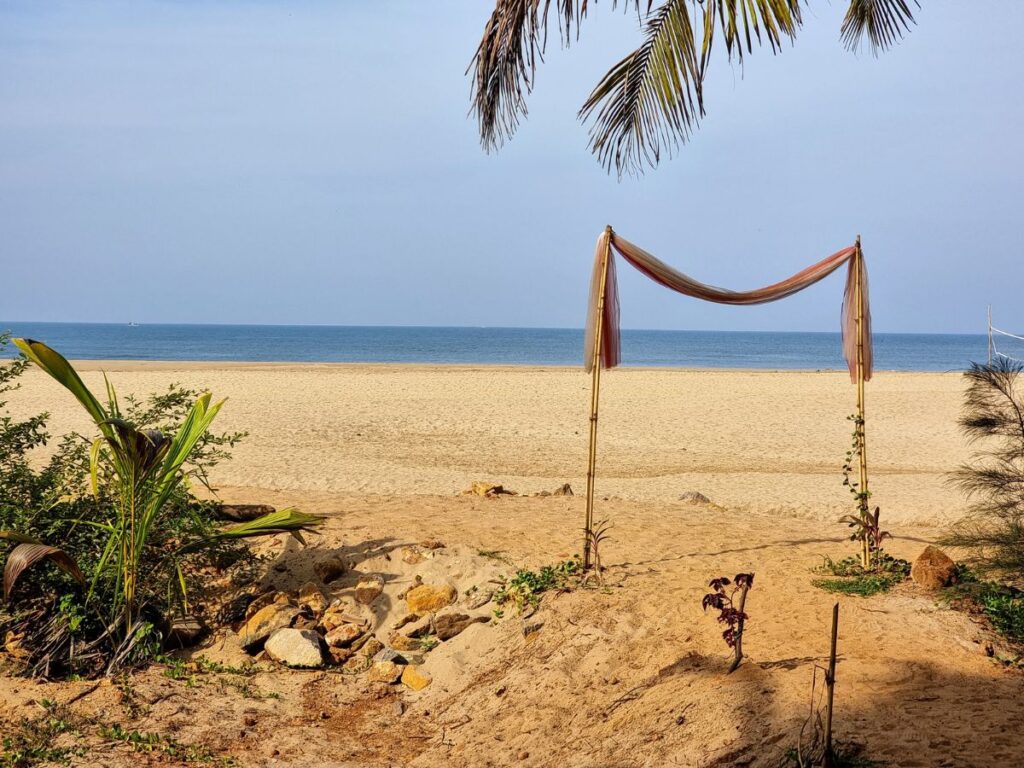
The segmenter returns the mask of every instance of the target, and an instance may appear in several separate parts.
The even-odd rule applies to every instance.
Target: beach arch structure
[[[621,337],[619,325],[619,303],[615,259],[616,255],[660,285],[687,296],[716,303],[734,305],[755,305],[784,299],[824,279],[845,265],[847,272],[841,315],[842,346],[852,382],[856,385],[855,431],[859,446],[859,483],[856,490],[862,515],[867,514],[868,480],[865,416],[865,384],[873,374],[873,354],[867,273],[859,234],[853,244],[779,282],[755,290],[735,291],[702,283],[679,271],[617,234],[610,225],[598,237],[593,268],[584,345],[584,370],[592,375],[584,551],[584,568],[590,567],[594,504],[601,368],[614,368],[621,362]],[[865,566],[869,564],[870,548],[866,536],[862,545],[862,560]]]

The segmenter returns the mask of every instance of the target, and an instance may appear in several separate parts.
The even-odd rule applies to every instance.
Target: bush
[[[827,557],[822,566],[816,569],[817,573],[834,577],[814,579],[813,585],[828,592],[866,597],[885,592],[907,579],[910,575],[911,565],[908,561],[895,558],[879,549],[873,551],[873,565],[866,570],[862,565],[859,558],[849,557],[836,562]]]
[[[47,443],[45,414],[22,423],[5,416],[0,422],[0,539],[16,542],[7,555],[4,576],[5,598],[14,598],[0,615],[0,636],[14,640],[31,671],[43,675],[90,674],[147,659],[160,650],[173,617],[191,612],[190,596],[201,595],[212,571],[221,571],[242,558],[241,537],[302,530],[319,520],[287,510],[227,529],[217,527],[210,505],[193,496],[193,481],[207,484],[207,470],[227,457],[242,433],[214,434],[208,430],[221,404],[211,404],[210,396],[176,386],[142,401],[127,397],[123,410],[109,382],[106,406],[98,402],[64,358],[39,342],[17,340],[25,354],[68,389],[90,413],[101,436],[95,439],[74,435],[63,437],[51,461],[34,471],[28,459],[31,450]],[[25,358],[0,367],[0,392],[10,392],[26,365]],[[22,571],[48,559],[60,569],[33,569],[29,580]]]
[[[1024,365],[997,356],[990,365],[973,364],[964,375],[968,382],[960,425],[969,442],[980,446],[969,462],[952,475],[951,482],[965,493],[971,503],[967,517],[955,526],[943,540],[944,544],[969,549],[972,564],[985,571],[997,573],[1017,580],[1024,579],[1024,401],[1018,381]]]

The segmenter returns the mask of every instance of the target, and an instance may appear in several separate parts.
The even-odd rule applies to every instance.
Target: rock
[[[552,495],[557,496],[574,496],[574,494],[570,484],[569,483],[565,483],[553,492]]]
[[[406,637],[415,638],[422,638],[434,633],[434,628],[432,616],[427,616],[422,618],[414,624],[406,629],[403,633]]]
[[[422,643],[420,639],[408,637],[397,633],[390,636],[387,643],[393,648],[400,651],[417,651],[422,650]]]
[[[338,665],[342,665],[350,659],[354,655],[354,651],[349,648],[340,648],[328,647],[328,653],[332,664]]]
[[[540,630],[544,626],[544,621],[540,619],[534,619],[529,621],[523,621],[521,629],[524,638],[528,638]]]
[[[258,612],[264,608],[272,604],[277,603],[284,605],[290,604],[290,598],[286,593],[274,590],[264,593],[253,599],[251,599],[245,611],[245,620],[248,620]]]
[[[409,665],[402,668],[401,682],[412,690],[419,691],[429,686],[432,681],[431,675],[420,667],[413,665]]]
[[[368,657],[376,657],[376,655],[385,649],[384,645],[375,637],[371,636],[359,649],[360,655]]]
[[[273,506],[264,504],[221,504],[217,509],[217,514],[223,518],[238,522],[245,522],[253,520],[276,511]]]
[[[361,607],[354,604],[347,604],[336,600],[328,608],[320,618],[320,626],[327,632],[344,624],[351,624],[368,627],[370,623],[369,617],[363,615]]]
[[[370,576],[360,579],[355,588],[355,599],[360,603],[366,605],[372,604],[383,592],[384,581],[382,577],[378,576]]]
[[[425,549],[429,550],[433,550],[445,548],[446,545],[442,542],[438,540],[434,539],[428,539],[420,542],[419,546]]]
[[[299,606],[308,608],[313,614],[318,615],[322,614],[328,606],[328,602],[327,598],[317,585],[312,582],[308,582],[299,589],[297,601]]]
[[[407,663],[406,658],[393,649],[384,647],[378,653],[373,656],[373,662],[388,661],[393,662],[396,664],[403,665]]]
[[[354,655],[343,664],[343,669],[346,673],[353,674],[359,674],[369,669],[372,663],[370,659],[362,656]]]
[[[395,621],[392,625],[392,629],[397,630],[409,624],[421,620],[419,614],[414,613],[410,613]]]
[[[472,483],[471,488],[464,493],[470,495],[474,495],[487,497],[491,497],[499,495],[517,495],[513,491],[505,489],[502,485],[479,481]]]
[[[941,550],[932,546],[927,546],[914,562],[911,571],[911,576],[914,582],[925,589],[939,589],[950,585],[955,582],[956,568],[955,562]]]
[[[468,602],[468,608],[471,610],[477,610],[490,602],[493,596],[493,590],[478,590],[477,592],[473,593]]]
[[[489,617],[483,616],[471,617],[465,614],[456,614],[450,614],[438,615],[434,621],[434,625],[435,633],[440,640],[446,641],[458,635],[469,626],[476,623],[483,623],[489,621]]]
[[[324,666],[324,658],[319,634],[311,630],[301,630],[289,628],[283,628],[276,631],[266,640],[265,649],[268,657],[277,662],[290,667],[301,668],[318,668]]]
[[[368,672],[368,679],[372,682],[379,682],[391,684],[397,683],[402,676],[403,667],[390,660],[374,661]]]
[[[712,504],[711,500],[702,493],[694,491],[689,491],[679,495],[679,500],[691,504],[703,504],[708,505]]]
[[[422,553],[415,547],[404,547],[401,551],[401,558],[404,563],[411,565],[415,565],[421,563],[425,559]]]
[[[364,631],[362,627],[351,624],[342,624],[327,632],[324,639],[330,647],[344,647],[350,645],[357,639],[363,635]]]
[[[332,555],[315,563],[313,567],[314,571],[319,579],[325,584],[331,583],[341,577],[348,569],[348,564],[340,555]]]
[[[253,649],[266,640],[276,631],[290,626],[295,616],[299,613],[298,609],[285,603],[273,603],[257,611],[240,629],[238,634],[242,646],[247,649]]]
[[[179,617],[172,621],[166,635],[164,643],[166,649],[181,649],[188,648],[194,645],[206,634],[207,629],[196,617]]]
[[[408,591],[406,595],[406,601],[409,612],[420,614],[435,612],[455,602],[457,598],[457,591],[450,585],[445,584],[441,585],[421,584]]]

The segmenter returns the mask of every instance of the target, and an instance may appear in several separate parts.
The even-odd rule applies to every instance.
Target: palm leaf
[[[728,55],[743,59],[744,51],[751,52],[754,42],[767,41],[774,52],[778,50],[784,37],[793,37],[800,22],[800,0],[706,0],[699,16],[687,0],[668,0],[650,14],[644,28],[644,43],[613,67],[592,92],[578,114],[585,121],[593,118],[590,147],[607,169],[615,168],[618,174],[637,172],[645,165],[656,166],[662,155],[687,140],[704,113],[703,84],[716,33],[723,36]]]
[[[273,535],[281,533],[290,533],[302,542],[301,532],[312,531],[324,521],[324,517],[303,513],[290,508],[269,513],[258,518],[229,527],[206,539],[189,543],[178,550],[178,555],[191,553],[215,544],[219,541]]]
[[[36,542],[18,544],[9,554],[4,569],[3,578],[4,600],[8,600],[19,578],[24,571],[33,565],[43,560],[50,560],[62,570],[70,575],[81,584],[85,583],[85,578],[77,564],[68,554],[59,548]]]
[[[849,50],[857,50],[866,34],[874,52],[885,50],[900,40],[909,29],[913,19],[910,3],[906,0],[851,0],[841,28],[841,39]],[[915,6],[920,7],[918,0],[912,0]]]
[[[99,402],[85,385],[75,370],[65,358],[42,342],[31,339],[16,338],[11,341],[34,363],[72,393],[86,409],[105,435],[110,435],[110,427],[105,425],[108,415]]]

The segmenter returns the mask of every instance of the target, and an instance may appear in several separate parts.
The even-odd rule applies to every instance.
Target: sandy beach
[[[157,392],[173,381],[229,399],[217,422],[220,429],[249,431],[232,462],[218,467],[213,480],[224,487],[346,494],[454,494],[476,480],[490,480],[527,494],[550,489],[568,481],[579,491],[585,482],[590,378],[577,369],[552,368],[310,364],[87,362],[76,363],[90,387],[102,392],[102,370],[124,395]],[[609,497],[656,502],[672,500],[687,491],[698,491],[732,510],[831,521],[850,506],[839,472],[853,427],[845,418],[855,410],[855,391],[844,372],[617,369],[603,375],[600,422],[598,494]],[[944,475],[968,457],[956,426],[961,394],[960,374],[882,372],[867,386],[868,437],[873,497],[891,523],[925,525],[946,522],[962,514],[962,500],[944,486]],[[32,370],[10,406],[16,415],[50,411],[54,434],[89,428],[77,404],[52,381]]]
[[[828,654],[828,621],[835,597],[811,586],[814,566],[854,551],[836,517],[851,506],[838,472],[848,443],[854,392],[845,374],[834,372],[617,370],[603,378],[598,517],[614,524],[605,550],[606,585],[547,597],[530,625],[513,614],[468,629],[430,652],[424,665],[435,682],[422,692],[379,690],[357,678],[319,672],[263,672],[251,681],[278,698],[253,700],[199,686],[185,694],[155,668],[138,675],[132,684],[151,704],[132,727],[166,732],[253,765],[437,766],[773,766],[796,741],[807,712],[812,675]],[[580,550],[590,380],[579,370],[524,368],[89,362],[79,364],[89,385],[99,389],[103,369],[123,394],[154,392],[175,381],[230,398],[218,426],[250,431],[231,463],[217,467],[214,480],[226,500],[291,505],[328,516],[327,525],[304,549],[282,536],[259,546],[273,561],[262,587],[292,590],[313,577],[317,560],[342,553],[354,570],[328,588],[331,597],[350,595],[361,574],[378,573],[387,584],[378,609],[381,636],[415,578],[452,583],[463,596],[518,567],[551,564]],[[1023,755],[1024,677],[988,657],[999,641],[979,623],[909,583],[873,598],[841,597],[836,736],[865,744],[871,757],[892,766],[1008,767]],[[886,549],[910,560],[964,507],[961,497],[944,486],[944,475],[968,456],[955,424],[962,390],[959,374],[878,374],[868,387],[869,447],[875,498],[894,537]],[[728,654],[713,618],[699,604],[710,577],[754,571],[744,666],[727,677]],[[88,427],[68,394],[33,370],[9,402],[16,415],[50,410],[53,433]],[[24,713],[39,696],[67,698],[73,690],[7,680],[7,716]],[[571,483],[577,497],[481,497],[459,495],[473,480],[491,480],[528,495]],[[76,704],[94,713],[120,712],[125,704],[116,690],[101,688]],[[447,544],[410,566],[404,553],[426,538]],[[220,641],[196,653],[235,664],[237,654]],[[702,491],[714,504],[687,504],[677,498],[686,491]]]

